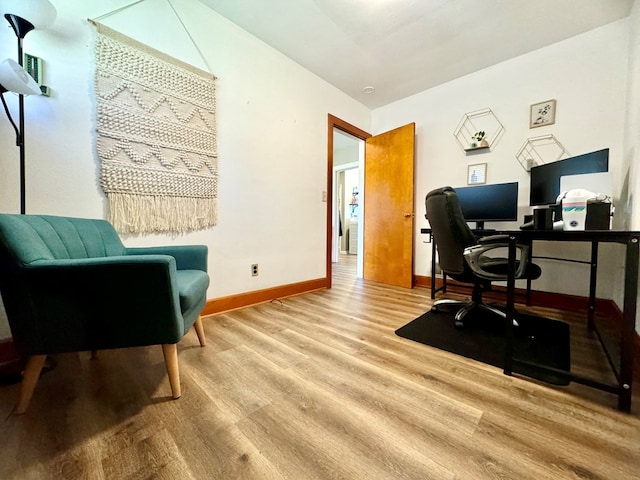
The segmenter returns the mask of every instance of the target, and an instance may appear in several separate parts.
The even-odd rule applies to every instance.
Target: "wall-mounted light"
[[[25,196],[26,186],[24,128],[24,95],[32,94],[41,94],[40,89],[35,82],[31,83],[22,77],[23,74],[29,76],[23,68],[23,40],[27,33],[35,29],[48,28],[56,19],[56,8],[47,0],[3,0],[0,9],[16,34],[18,47],[18,62],[3,62],[5,76],[0,81],[5,91],[14,91],[18,93],[19,115],[19,122],[17,126],[11,117],[3,95],[2,102],[9,118],[16,132],[16,142],[20,152],[20,178],[21,214],[26,213],[26,205]],[[15,90],[2,82],[3,80],[23,90]],[[34,84],[39,92],[30,92]]]

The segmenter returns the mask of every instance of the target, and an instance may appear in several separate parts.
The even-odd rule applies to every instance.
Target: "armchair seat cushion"
[[[205,295],[210,281],[209,276],[206,272],[199,270],[178,270],[176,279],[178,288],[181,311],[185,312],[198,304]]]

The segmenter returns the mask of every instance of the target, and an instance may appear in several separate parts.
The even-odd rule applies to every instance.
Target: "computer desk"
[[[508,237],[508,255],[509,263],[507,285],[507,340],[506,344],[504,374],[512,375],[514,365],[529,365],[544,370],[561,374],[576,382],[618,395],[618,409],[629,413],[631,408],[634,346],[638,283],[640,231],[556,231],[534,230],[503,231]],[[587,324],[589,329],[595,331],[616,378],[617,384],[607,384],[581,376],[524,361],[513,356],[513,330],[515,282],[516,243],[530,243],[535,241],[571,242],[591,243],[591,253],[589,293]],[[598,329],[595,321],[598,248],[600,243],[613,243],[625,245],[625,256],[623,314],[618,340],[619,354],[610,351],[602,334]]]
[[[507,345],[505,353],[504,374],[512,375],[514,364],[531,365],[541,369],[561,374],[573,381],[618,395],[618,409],[629,413],[631,405],[636,307],[638,280],[640,231],[618,231],[614,230],[590,231],[517,230],[513,231],[481,230],[473,232],[477,235],[485,235],[506,234],[508,241],[509,275],[507,281]],[[591,258],[589,262],[590,269],[589,295],[587,317],[587,327],[595,332],[606,355],[616,378],[618,384],[606,384],[581,376],[524,361],[513,356],[513,328],[515,287],[516,243],[531,243],[535,241],[570,242],[591,243]],[[609,351],[603,335],[598,330],[595,322],[598,249],[600,243],[614,243],[626,245],[622,326],[619,333],[619,355]],[[446,275],[443,274],[443,284],[436,289],[435,265],[437,248],[429,228],[423,228],[420,233],[429,234],[432,245],[431,280],[431,299],[439,291],[446,291]],[[531,283],[527,281],[527,306],[530,299]]]

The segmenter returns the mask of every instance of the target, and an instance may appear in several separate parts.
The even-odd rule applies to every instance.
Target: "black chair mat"
[[[498,316],[477,310],[472,312],[465,317],[463,328],[456,328],[454,324],[455,311],[430,311],[395,331],[398,336],[498,367],[504,368],[506,339],[505,334],[505,321]],[[517,314],[518,325],[514,330],[514,358],[568,372],[570,368],[570,347],[569,324],[541,317]],[[554,385],[569,385],[570,379],[567,374],[546,371],[528,365],[514,364],[513,371]]]

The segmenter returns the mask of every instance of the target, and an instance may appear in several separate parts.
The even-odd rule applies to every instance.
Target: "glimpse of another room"
[[[343,180],[340,186],[343,193],[339,199],[341,204],[339,212],[343,220],[342,225],[342,235],[340,239],[340,254],[357,255],[359,252],[358,243],[359,201],[359,168],[352,168],[341,172],[340,178]]]
[[[339,130],[334,129],[334,150],[333,154],[334,162],[334,227],[332,255],[332,263],[338,263],[347,256],[357,258],[361,252],[362,246],[361,233],[362,229],[361,220],[362,215],[363,195],[361,184],[361,158],[363,154],[363,141]],[[356,261],[349,264],[358,265]]]

